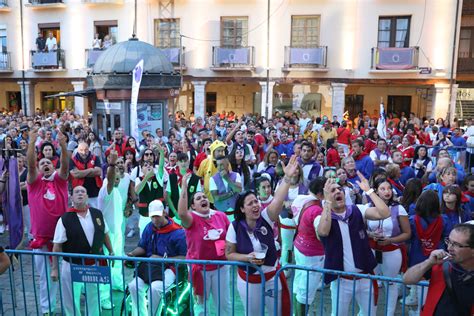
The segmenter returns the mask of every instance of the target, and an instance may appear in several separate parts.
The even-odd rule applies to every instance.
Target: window
[[[111,39],[113,44],[117,43],[118,29],[118,22],[115,20],[109,20],[107,21],[96,21],[94,22],[95,34],[99,34],[99,38],[104,42],[104,38],[108,35]]]
[[[291,47],[314,47],[319,46],[320,32],[320,16],[292,16],[291,35]]]
[[[221,17],[221,45],[224,47],[238,48],[239,47],[247,47],[248,43],[248,17]]]
[[[391,47],[399,47],[397,48],[409,47],[409,42],[410,24],[411,16],[397,16],[393,17],[379,17],[378,40],[378,47],[382,48]]]
[[[460,58],[474,58],[474,48],[472,47],[474,43],[474,40],[471,38],[474,34],[474,28],[461,28],[460,33],[459,47],[458,56]]]
[[[2,53],[6,53],[7,51],[7,33],[6,26],[4,25],[0,25],[0,52]]]
[[[162,48],[167,48],[180,47],[180,19],[155,19],[155,46]]]

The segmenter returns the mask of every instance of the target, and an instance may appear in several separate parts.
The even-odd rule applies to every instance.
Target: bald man
[[[99,158],[94,155],[89,151],[88,143],[82,142],[78,145],[77,151],[78,152],[71,157],[70,170],[72,178],[72,189],[79,185],[86,187],[89,200],[89,205],[95,208],[98,208],[98,197],[100,189],[102,186],[102,171]]]

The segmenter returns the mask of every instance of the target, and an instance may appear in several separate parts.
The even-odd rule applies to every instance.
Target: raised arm
[[[362,190],[366,193],[368,193],[368,195],[372,201],[375,207],[368,207],[365,213],[365,218],[369,220],[378,220],[385,219],[391,216],[390,209],[382,199],[377,195],[373,189],[371,189],[368,180],[357,170],[357,174],[361,180],[356,182]]]
[[[110,158],[110,162],[107,169],[107,175],[106,173],[107,183],[107,194],[111,194],[112,191],[115,183],[116,169],[116,163],[118,156],[118,155],[117,151],[113,150],[112,150],[109,155]]]
[[[240,119],[239,121],[236,125],[229,133],[226,137],[225,141],[227,145],[230,145],[232,143],[232,139],[235,134],[240,128],[242,124],[242,122]]]
[[[181,193],[180,198],[178,204],[178,215],[181,221],[184,228],[188,228],[192,225],[193,219],[191,215],[188,210],[188,180],[190,179],[191,175],[189,172],[188,174],[184,175],[182,180],[181,189]]]
[[[61,150],[60,163],[59,175],[63,180],[67,180],[67,179],[69,175],[69,160],[70,160],[68,151],[67,150],[66,136],[60,131],[58,133],[58,139]],[[29,172],[30,168],[29,170],[28,168],[28,174]]]
[[[326,182],[324,188],[324,196],[323,211],[319,223],[317,227],[317,234],[318,238],[321,237],[325,237],[329,235],[331,228],[331,209],[333,202],[332,194],[333,190],[336,190],[338,186],[333,178],[329,178]]]
[[[35,145],[37,138],[38,134],[38,130],[39,129],[35,128],[30,131],[29,136],[29,140],[27,152],[27,165],[28,169],[27,174],[27,182],[28,184],[32,184],[36,179],[38,175],[37,162],[37,158],[36,154]]]
[[[285,200],[289,190],[291,177],[296,175],[298,171],[298,164],[296,155],[293,155],[290,159],[287,166],[284,166],[284,163],[282,162],[284,170],[285,175],[279,185],[274,195],[274,197],[271,203],[267,208],[268,214],[271,220],[275,222],[279,220],[279,215],[283,208],[283,204]]]

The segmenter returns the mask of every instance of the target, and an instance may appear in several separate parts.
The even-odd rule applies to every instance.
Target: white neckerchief
[[[48,181],[52,181],[50,182],[54,181],[54,177],[56,173],[56,171],[55,171],[48,177],[47,177],[43,175],[42,180]]]
[[[208,214],[202,214],[198,212],[193,210],[192,213],[193,213],[198,216],[202,218],[206,218],[210,217],[209,218],[213,216],[216,212],[217,211],[215,211],[211,209],[210,209]]]

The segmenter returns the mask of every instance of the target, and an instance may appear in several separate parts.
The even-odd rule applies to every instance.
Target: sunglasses
[[[152,153],[144,153],[144,156],[151,156],[154,154]]]

